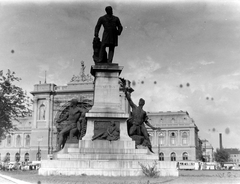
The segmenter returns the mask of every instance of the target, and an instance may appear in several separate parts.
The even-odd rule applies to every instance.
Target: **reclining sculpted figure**
[[[113,122],[111,122],[109,126],[107,128],[105,132],[102,132],[93,137],[92,140],[93,141],[97,139],[112,141],[115,141],[119,139],[120,137],[120,131],[116,124]]]

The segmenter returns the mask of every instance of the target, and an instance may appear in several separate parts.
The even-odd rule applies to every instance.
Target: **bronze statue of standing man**
[[[104,29],[102,37],[101,45],[99,53],[99,63],[103,63],[107,62],[108,63],[112,63],[113,58],[114,54],[114,50],[117,45],[118,47],[118,36],[121,35],[123,28],[119,19],[119,18],[113,15],[113,11],[111,6],[107,6],[105,9],[106,13],[106,15],[100,17],[95,28],[95,34],[94,32],[95,39],[97,39],[101,27],[103,24]],[[109,47],[108,58],[107,56],[107,61],[104,61],[104,54],[106,51],[106,47]]]

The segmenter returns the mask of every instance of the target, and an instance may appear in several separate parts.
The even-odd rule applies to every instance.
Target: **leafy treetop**
[[[30,97],[28,97],[26,92],[23,91],[23,89],[13,84],[15,81],[19,81],[22,79],[20,78],[15,76],[15,72],[11,72],[9,69],[8,71],[4,76],[3,71],[0,71],[0,138],[1,138],[6,135],[5,134],[11,132],[9,131],[13,130],[17,128],[13,126],[12,121],[14,120],[18,121],[18,118],[27,116],[31,114],[31,110],[28,108],[31,106],[31,102]]]

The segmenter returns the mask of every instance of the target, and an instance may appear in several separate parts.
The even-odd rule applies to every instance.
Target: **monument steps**
[[[83,140],[79,141],[79,145],[78,144],[70,143],[66,143],[64,149],[59,152],[55,154],[54,155],[54,159],[63,160],[158,160],[158,155],[156,154],[150,153],[148,149],[146,148],[137,149],[133,148],[133,144],[131,144],[130,148],[124,149],[124,145],[125,147],[127,146],[122,143],[125,141],[116,141],[113,143],[110,142],[105,140],[89,141],[81,141]],[[77,148],[77,146],[79,146],[81,145],[83,147]],[[132,140],[128,142],[132,143]],[[82,144],[83,142],[88,144]],[[101,145],[101,149],[100,147],[99,145]],[[119,146],[117,149],[117,145]]]
[[[141,175],[141,170],[137,169],[114,169],[108,170],[110,169],[105,170],[99,169],[94,169],[94,175],[107,176],[137,176]],[[75,170],[67,169],[63,169],[60,171],[53,169],[54,170],[49,169],[45,171],[47,172],[42,171],[44,170],[41,171],[42,175],[69,175],[67,176],[76,175],[86,175],[90,176],[93,175],[93,169],[81,169]]]
[[[98,169],[80,169],[76,170],[68,169],[63,169],[59,170],[51,169],[50,168],[47,170],[41,170],[40,174],[43,175],[66,175],[70,176],[73,175],[86,175],[90,176],[94,175],[103,176],[109,176],[113,177],[122,176],[122,177],[129,176],[143,176],[142,170],[140,169],[104,169],[106,170]],[[176,177],[178,176],[178,172],[172,172],[172,169],[166,168],[161,170],[160,169],[159,174],[160,176],[169,177],[175,176]]]
[[[176,167],[177,162],[163,162],[151,160],[49,160],[42,160],[42,166],[39,171],[39,174],[44,175],[85,175],[83,174],[90,175],[115,176],[136,176],[143,175],[142,170],[140,163],[146,166],[153,166],[156,162],[156,168],[160,173],[161,176],[178,176],[178,173]]]
[[[149,154],[147,149],[110,149],[104,148],[100,149],[88,148],[68,148],[68,153],[83,153],[81,154],[88,153],[98,153],[109,154],[107,153],[112,154],[145,154],[152,155],[150,154]]]
[[[59,160],[74,160],[72,159],[80,160],[78,159],[86,160],[84,159],[91,160],[141,160],[146,159],[148,160],[157,159],[157,155],[148,155],[147,158],[145,154],[109,154],[99,154],[90,153],[86,154],[78,153],[70,153],[68,154],[58,154],[55,158]]]

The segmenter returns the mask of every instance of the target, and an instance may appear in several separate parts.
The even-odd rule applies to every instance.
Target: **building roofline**
[[[186,111],[165,111],[151,112],[148,111],[147,113],[149,114],[156,115],[162,114],[163,115],[171,115],[175,114],[182,115],[188,115],[189,116],[188,112]]]

